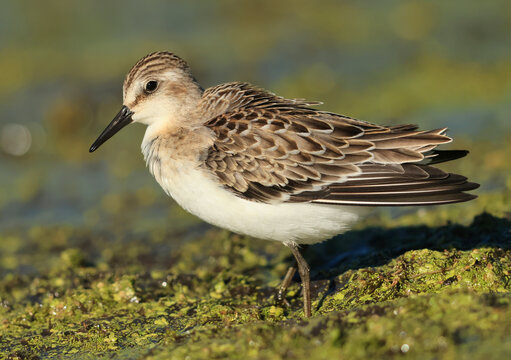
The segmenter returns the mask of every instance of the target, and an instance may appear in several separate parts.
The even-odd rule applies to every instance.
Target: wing
[[[466,152],[435,151],[435,146],[452,141],[445,133],[446,128],[420,132],[414,124],[390,127],[381,126],[339,115],[309,108],[313,103],[282,98],[244,83],[229,83],[205,91],[204,98],[210,119],[206,124],[216,135],[215,143],[209,150],[204,164],[226,188],[243,198],[267,203],[290,202],[312,202],[330,204],[359,205],[407,205],[434,204],[465,201],[475,197],[463,192],[478,187],[462,176],[445,173],[430,165],[463,156]]]

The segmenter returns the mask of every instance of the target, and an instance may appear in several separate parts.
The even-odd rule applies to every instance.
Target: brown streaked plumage
[[[463,193],[476,188],[476,184],[468,183],[465,178],[444,173],[420,162],[448,154],[433,151],[436,146],[453,141],[445,134],[446,128],[420,132],[415,125],[386,127],[323,111],[313,110],[309,106],[317,104],[300,100],[290,100],[279,97],[245,83],[228,83],[206,90],[201,102],[206,114],[216,114],[205,125],[215,133],[215,142],[209,150],[204,166],[216,175],[220,183],[237,195],[250,200],[266,202],[281,201],[301,201],[334,204],[363,205],[425,205],[450,203],[474,199],[473,195]],[[352,190],[358,183],[357,192]]]
[[[415,125],[383,126],[312,108],[320,103],[280,97],[246,83],[236,82],[221,84],[204,91],[192,75],[186,62],[172,53],[159,52],[148,55],[137,62],[125,79],[123,108],[90,148],[91,152],[131,121],[148,125],[141,148],[150,171],[164,190],[188,211],[213,224],[235,232],[265,239],[280,241],[290,248],[296,259],[303,287],[305,317],[311,315],[309,267],[299,251],[299,244],[317,243],[345,231],[364,213],[362,206],[430,205],[460,202],[476,198],[466,192],[479,187],[462,176],[442,171],[434,165],[466,156],[467,151],[451,150],[436,150],[437,146],[453,141],[446,134],[446,128],[422,131]],[[288,284],[294,271],[289,271],[283,284]]]

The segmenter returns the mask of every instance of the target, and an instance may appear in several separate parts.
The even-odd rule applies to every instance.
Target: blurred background
[[[382,124],[417,123],[423,128],[448,127],[456,140],[446,148],[468,148],[472,154],[446,167],[452,171],[459,171],[482,184],[478,201],[430,210],[405,209],[399,224],[418,220],[431,224],[448,221],[468,223],[475,214],[488,211],[502,217],[510,210],[511,168],[511,2],[504,0],[477,2],[432,0],[298,1],[154,1],[144,4],[134,1],[2,1],[0,16],[0,231],[3,269],[12,270],[20,266],[21,253],[30,251],[25,240],[47,238],[65,248],[69,232],[83,229],[138,236],[176,231],[176,238],[185,238],[189,232],[204,225],[197,219],[186,214],[167,197],[146,170],[140,150],[144,127],[137,124],[124,129],[92,155],[88,153],[89,146],[117,112],[122,103],[122,83],[124,76],[138,59],[152,51],[169,50],[184,58],[204,88],[228,81],[248,81],[284,96],[324,101],[323,109]],[[392,218],[383,211],[373,216]],[[84,235],[83,244],[90,238]]]

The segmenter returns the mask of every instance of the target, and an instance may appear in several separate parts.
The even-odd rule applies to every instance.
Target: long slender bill
[[[89,152],[93,152],[116,133],[124,127],[129,124],[133,121],[131,117],[133,113],[127,106],[123,106],[119,112],[114,118],[111,122],[103,131],[92,145],[89,150]]]

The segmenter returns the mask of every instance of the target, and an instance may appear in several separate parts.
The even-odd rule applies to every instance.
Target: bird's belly
[[[346,231],[360,216],[363,212],[362,208],[306,203],[288,203],[268,204],[242,199],[215,182],[213,176],[204,170],[192,166],[183,165],[178,167],[171,166],[161,172],[161,176],[156,178],[165,191],[176,200],[184,209],[210,223],[237,233],[264,239],[303,244],[319,242]]]

